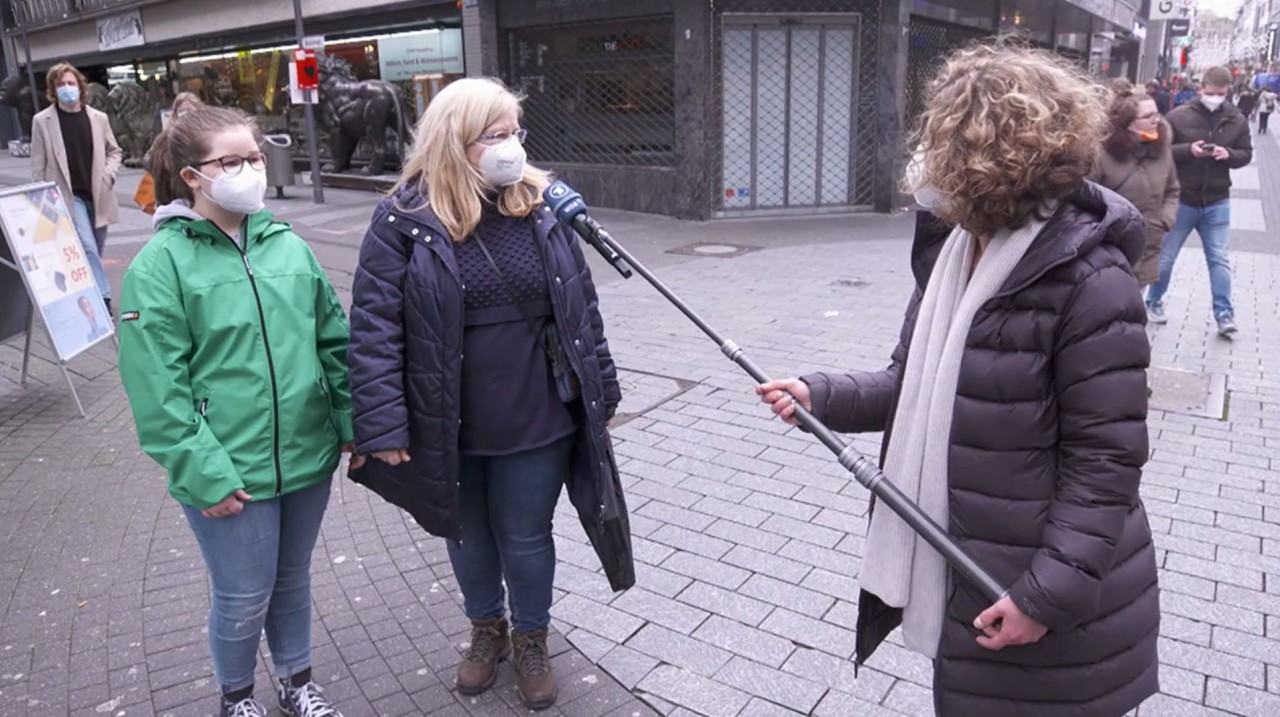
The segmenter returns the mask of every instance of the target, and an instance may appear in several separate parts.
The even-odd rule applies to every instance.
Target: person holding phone
[[[1230,339],[1238,331],[1231,294],[1231,275],[1229,258],[1231,170],[1249,165],[1253,155],[1249,125],[1239,108],[1225,101],[1232,82],[1231,71],[1224,67],[1214,67],[1204,73],[1202,93],[1198,101],[1176,108],[1167,118],[1173,133],[1172,151],[1181,187],[1179,207],[1174,225],[1162,242],[1159,264],[1159,278],[1150,288],[1146,301],[1150,323],[1167,324],[1164,299],[1170,285],[1172,271],[1180,250],[1193,230],[1197,231],[1202,241],[1209,270],[1213,314],[1219,336]]]

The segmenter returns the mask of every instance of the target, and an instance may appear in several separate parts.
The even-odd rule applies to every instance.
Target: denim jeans
[[[331,479],[314,486],[274,499],[248,502],[240,514],[223,518],[205,518],[196,507],[183,506],[209,571],[212,595],[208,631],[216,681],[224,693],[253,685],[257,650],[264,627],[278,677],[289,677],[311,666],[311,557],[330,494]]]
[[[1228,253],[1230,241],[1230,200],[1224,200],[1202,208],[1180,203],[1174,227],[1164,236],[1159,261],[1159,280],[1148,290],[1147,305],[1161,305],[1170,283],[1172,271],[1179,253],[1194,228],[1199,234],[1204,250],[1209,273],[1214,318],[1234,315],[1231,297],[1231,272]]]
[[[573,439],[572,435],[551,445],[507,456],[463,456],[461,462],[459,496],[462,542],[448,541],[448,553],[463,596],[466,616],[473,620],[497,619],[505,614],[503,579],[509,592],[513,628],[519,632],[534,632],[549,626],[556,558],[552,529],[554,511],[569,469]]]
[[[107,227],[94,228],[95,212],[92,204],[80,198],[76,197],[70,210],[75,228],[88,264],[101,293],[105,299],[110,299],[112,295],[110,285],[101,258],[101,252],[105,245]]]

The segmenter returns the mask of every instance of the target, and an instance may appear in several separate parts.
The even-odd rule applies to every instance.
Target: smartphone
[[[1202,151],[1208,153],[1214,152],[1217,148],[1217,144],[1208,143],[1202,144]]]

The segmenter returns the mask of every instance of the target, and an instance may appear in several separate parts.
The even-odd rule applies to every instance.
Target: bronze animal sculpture
[[[131,166],[139,166],[155,136],[155,120],[157,110],[145,89],[136,82],[126,81],[115,85],[108,94],[108,113],[113,132],[125,155],[125,163]]]
[[[89,106],[102,112],[110,114],[110,108],[109,91],[107,87],[97,82],[89,82],[85,99],[85,103]]]
[[[381,80],[357,80],[349,62],[335,56],[325,55],[320,61],[320,79],[319,102],[323,121],[328,132],[332,162],[325,171],[342,172],[350,168],[352,158],[362,138],[368,138],[372,145],[370,161],[363,172],[368,175],[381,175],[386,165],[387,145],[387,129],[393,130],[397,136],[398,155],[403,158],[408,136],[405,114],[397,87]]]
[[[29,82],[24,75],[13,74],[0,81],[0,105],[13,108],[18,112],[23,142],[29,142],[32,123],[34,115],[40,108],[33,99]]]

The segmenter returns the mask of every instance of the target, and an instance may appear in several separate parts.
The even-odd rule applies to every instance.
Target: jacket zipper
[[[283,485],[283,478],[279,446],[280,425],[279,418],[279,395],[275,369],[265,319],[265,315],[253,270],[246,251],[234,239],[218,228],[219,232],[228,240],[240,255],[248,277],[254,297],[260,323],[270,378],[272,394],[273,446],[273,455],[276,480],[275,497],[282,495]],[[248,239],[248,217],[242,223],[242,234],[247,249]]]

